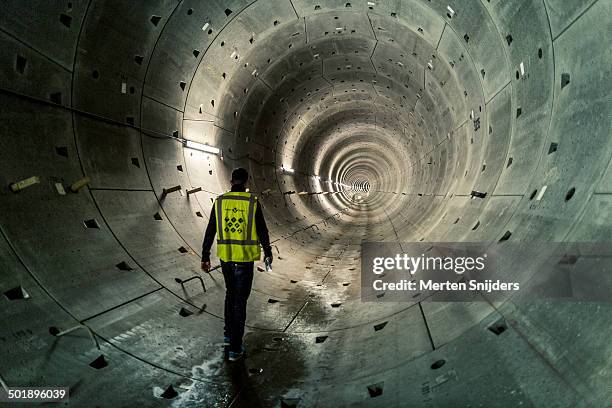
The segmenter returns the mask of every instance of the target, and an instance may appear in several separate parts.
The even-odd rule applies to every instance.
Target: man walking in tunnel
[[[211,271],[210,250],[216,234],[217,238],[217,254],[220,260],[226,288],[224,313],[225,317],[224,336],[224,343],[229,345],[229,361],[236,361],[245,356],[245,349],[242,343],[246,318],[246,308],[253,281],[254,261],[260,260],[262,246],[267,264],[272,263],[272,254],[268,232],[261,206],[256,196],[246,191],[246,185],[249,175],[245,168],[237,168],[232,172],[231,191],[221,195],[216,199],[210,214],[208,225],[204,236],[201,267],[206,271]]]

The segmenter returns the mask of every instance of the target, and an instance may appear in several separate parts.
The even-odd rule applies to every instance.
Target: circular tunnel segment
[[[268,58],[266,69],[256,70],[238,70],[234,79],[230,79],[227,92],[231,95],[247,94],[239,108],[230,100],[219,108],[229,113],[220,113],[224,118],[234,112],[238,142],[244,140],[251,167],[263,167],[252,172],[263,172],[254,182],[256,191],[275,191],[277,196],[265,196],[263,202],[269,202],[286,219],[300,219],[299,227],[308,228],[311,220],[336,214],[354,207],[355,196],[346,191],[346,174],[356,167],[367,166],[369,177],[374,177],[378,195],[369,196],[368,218],[385,220],[410,207],[410,200],[430,187],[432,191],[446,191],[453,182],[456,171],[462,171],[468,163],[459,159],[459,154],[481,156],[483,144],[477,144],[475,154],[465,138],[453,137],[466,108],[457,81],[452,79],[449,65],[439,61],[435,51],[418,33],[388,17],[380,17],[379,30],[385,41],[379,41],[364,12],[319,13],[311,24],[329,28],[324,22],[334,22],[338,27],[332,31],[312,32],[313,38],[306,44],[298,31],[292,33],[284,51],[274,59]],[[346,216],[340,223],[343,234],[362,235],[361,231],[354,229],[354,218],[364,217],[363,210]],[[460,102],[454,107],[441,89],[438,95],[422,91],[425,80],[447,89]],[[283,37],[274,33],[253,48],[252,55],[267,55],[257,50],[278,46]],[[257,79],[250,88],[244,87],[245,77],[255,72]],[[391,239],[398,238],[387,224],[380,233]],[[425,211],[435,213],[440,205],[433,205]],[[259,147],[264,147],[260,157],[256,157]],[[248,53],[244,60],[252,61]]]
[[[18,193],[0,192],[0,267],[11,272],[0,277],[3,327],[0,378],[9,385],[71,386],[71,404],[120,406],[128,400],[147,406],[428,406],[604,406],[612,401],[609,350],[611,306],[593,302],[489,302],[477,296],[473,302],[430,302],[424,297],[401,303],[361,298],[361,242],[478,242],[493,247],[509,242],[608,242],[611,231],[609,118],[610,33],[596,29],[610,22],[610,2],[519,1],[352,1],[276,0],[107,2],[79,0],[66,4],[40,4],[36,13],[25,15],[20,1],[1,5],[0,38],[7,69],[0,70],[4,129],[0,145],[0,173],[7,184],[36,175],[41,182]],[[267,274],[258,262],[249,305],[245,342],[250,352],[242,371],[225,363],[222,349],[224,283],[219,268],[208,274],[199,271],[202,239],[214,198],[228,189],[232,168],[245,166],[251,174],[250,189],[260,197],[273,243],[274,266]],[[527,259],[501,267],[506,276],[529,280],[537,272]],[[208,151],[186,147],[186,140],[208,145]],[[84,182],[75,194],[69,191],[76,181]],[[212,247],[212,266],[220,264]]]

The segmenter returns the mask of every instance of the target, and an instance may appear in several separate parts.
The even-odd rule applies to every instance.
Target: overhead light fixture
[[[201,151],[218,155],[221,153],[221,149],[215,147],[200,143],[188,140],[184,140],[184,143],[185,147]]]
[[[283,165],[282,167],[281,165],[281,168],[284,172],[293,173],[296,171],[293,168],[287,167]]]

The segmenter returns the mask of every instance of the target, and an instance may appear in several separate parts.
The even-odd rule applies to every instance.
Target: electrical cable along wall
[[[493,247],[508,242],[608,242],[611,231],[610,55],[612,4],[604,0],[466,1],[194,0],[24,2],[9,0],[0,4],[0,118],[0,319],[0,378],[9,386],[69,386],[74,406],[199,406],[468,406],[606,406],[611,403],[609,303],[552,301],[525,303],[441,302],[363,303],[360,297],[360,241],[411,242],[480,242]],[[201,240],[214,197],[226,190],[234,166],[247,166],[265,212],[274,247],[274,272],[257,273],[249,302],[246,373],[224,365],[220,338],[223,327],[223,279],[218,270],[203,275],[199,269]],[[518,259],[514,267],[536,274],[528,259]]]

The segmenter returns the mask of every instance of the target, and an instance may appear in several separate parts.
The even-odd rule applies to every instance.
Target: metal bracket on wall
[[[206,288],[203,280],[202,277],[196,275],[188,279],[184,280],[183,280],[179,278],[175,278],[175,281],[180,284],[183,288],[184,290],[184,284],[195,279],[197,279],[200,281],[203,288],[204,292],[206,292]]]
[[[87,331],[95,347],[100,351],[100,347],[98,342],[92,330],[88,327],[84,325],[81,324],[60,332],[57,328],[54,328],[54,327],[50,329],[50,333],[55,337],[61,337],[65,335],[73,332],[77,330],[82,329]]]
[[[3,379],[1,375],[0,377],[0,384],[4,390],[5,390],[8,395],[9,392],[9,388],[5,381]]]
[[[90,177],[85,177],[71,184],[70,189],[71,192],[76,193],[86,186],[90,184],[92,182],[91,181]]]
[[[190,190],[187,190],[186,192],[188,196],[195,193],[202,191],[202,188],[200,187],[195,188]]]
[[[164,188],[162,192],[162,196],[165,196],[173,192],[175,192],[181,190],[181,186],[179,185],[168,188]]]

